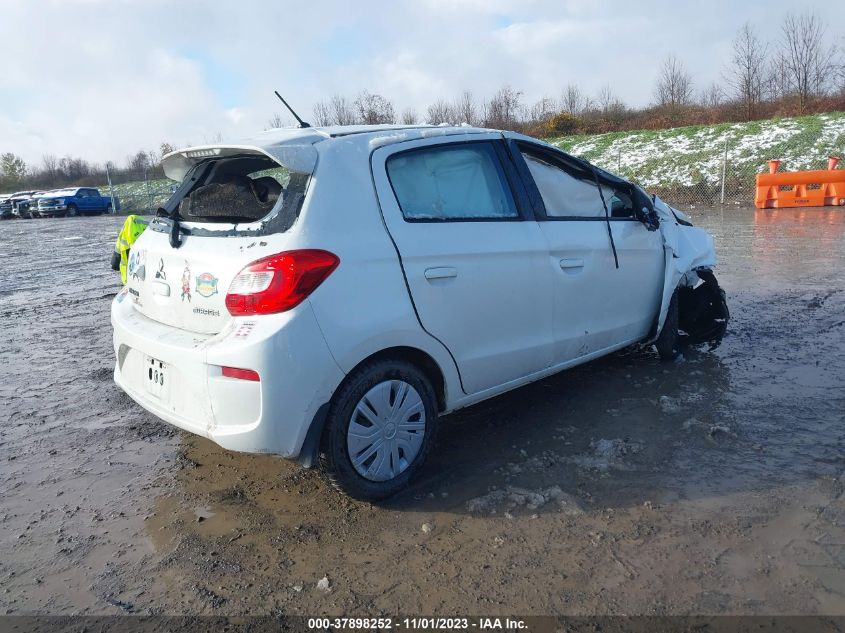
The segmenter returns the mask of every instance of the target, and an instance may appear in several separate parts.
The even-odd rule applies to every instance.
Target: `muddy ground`
[[[721,348],[690,350],[676,364],[661,364],[651,352],[628,350],[446,417],[436,451],[413,490],[380,507],[349,500],[325,484],[318,473],[272,457],[236,454],[166,426],[132,403],[113,384],[109,303],[119,284],[107,264],[120,219],[110,217],[0,222],[0,475],[0,613],[20,614],[464,614],[845,614],[845,214],[840,210],[729,211],[693,211],[694,220],[716,235],[720,275],[734,316]]]

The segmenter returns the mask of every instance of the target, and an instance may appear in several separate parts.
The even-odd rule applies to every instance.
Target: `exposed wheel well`
[[[414,365],[424,372],[431,382],[436,394],[439,410],[443,411],[446,407],[446,392],[444,376],[438,364],[431,356],[416,348],[400,346],[384,349],[365,358],[348,373],[352,373],[360,366],[371,361],[388,359],[405,361]]]

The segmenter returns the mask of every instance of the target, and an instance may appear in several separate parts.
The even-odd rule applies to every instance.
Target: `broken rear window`
[[[292,171],[266,156],[258,154],[243,154],[207,160],[201,163],[189,177],[197,177],[197,181],[178,202],[177,208],[182,220],[209,223],[234,223],[253,222],[272,217],[278,230],[284,231],[291,227],[300,212],[310,174]]]

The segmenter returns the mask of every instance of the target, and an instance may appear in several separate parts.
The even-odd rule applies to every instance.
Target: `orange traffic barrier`
[[[756,181],[755,206],[762,209],[767,208],[845,206],[845,169],[836,169],[840,157],[830,156],[828,162],[828,169],[796,172],[777,172],[781,160],[769,160],[769,174],[757,174]]]

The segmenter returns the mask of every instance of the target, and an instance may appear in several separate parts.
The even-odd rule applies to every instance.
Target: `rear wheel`
[[[412,364],[403,361],[383,360],[368,364],[355,371],[339,388],[332,400],[321,444],[320,464],[323,470],[335,486],[352,497],[363,500],[380,500],[400,492],[421,468],[432,446],[438,413],[434,388],[425,374]]]
[[[104,213],[107,214],[111,214],[112,212],[112,206],[109,202],[106,207]]]
[[[679,334],[678,325],[678,295],[677,290],[672,296],[662,330],[659,335],[654,344],[662,361],[669,361],[675,359],[678,353]]]

